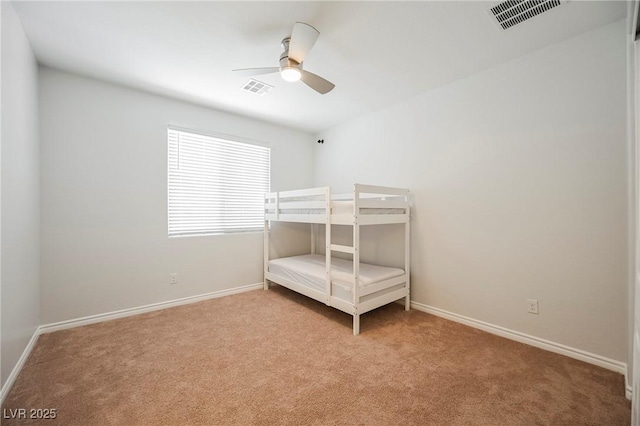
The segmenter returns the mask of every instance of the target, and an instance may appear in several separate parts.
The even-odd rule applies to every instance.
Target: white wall
[[[37,65],[29,43],[11,3],[3,1],[1,5],[2,11],[2,112],[1,203],[2,207],[1,224],[1,289],[2,294],[1,317],[1,381],[3,386],[39,324],[39,165],[38,142]]]
[[[40,68],[41,162],[42,166],[41,225],[42,256],[41,265],[41,307],[43,324],[258,283],[262,281],[262,233],[197,237],[167,238],[167,125],[210,131],[272,143],[272,190],[311,186],[314,138],[308,134],[50,69]],[[301,245],[288,248],[294,251],[304,251],[309,245],[307,234],[304,230]],[[178,285],[168,285],[169,273],[178,273]],[[287,233],[289,237],[301,234],[300,229],[293,227]]]
[[[337,190],[347,190],[353,182],[409,187],[415,195],[412,223],[412,299],[421,303],[621,361],[627,362],[627,203],[625,25],[620,21],[526,56],[316,135],[326,142],[316,147],[315,185],[332,184]],[[526,298],[539,299],[540,315],[526,313]],[[384,244],[372,258],[384,258],[395,247]]]
[[[635,111],[640,111],[640,42],[635,42],[635,25],[629,25],[629,42],[631,49],[630,58],[633,62],[630,66],[631,82],[627,85],[633,91],[629,94],[632,102],[629,109],[634,112],[631,116],[632,136],[635,148],[634,156],[631,160],[635,162],[635,187],[636,193],[634,210],[635,214],[634,218],[636,231],[634,235],[635,255],[633,266],[633,290],[629,294],[630,302],[631,330],[630,349],[632,353],[629,358],[630,362],[631,385],[633,390],[631,421],[631,425],[640,425],[640,262],[638,256],[640,252],[640,236],[637,231],[640,227],[640,221],[637,192],[640,187],[640,152],[637,148],[640,144],[640,136],[639,127],[635,117]],[[637,9],[634,8],[633,16],[637,16]]]
[[[635,118],[637,96],[636,91],[636,49],[635,42],[637,10],[638,2],[632,1],[627,3],[626,32],[626,75],[627,79],[626,84],[627,117],[626,122],[627,136],[628,192],[628,240],[628,278],[627,311],[628,336],[627,341],[627,372],[626,377],[627,397],[629,397],[628,390],[632,391],[635,366],[634,351],[635,296],[636,276],[637,265],[636,260],[638,209],[637,211],[638,171],[636,166],[637,160]],[[637,410],[632,407],[632,418],[636,416]]]

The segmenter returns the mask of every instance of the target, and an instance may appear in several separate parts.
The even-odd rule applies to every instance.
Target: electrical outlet
[[[171,276],[170,277],[169,284],[176,284],[178,283],[178,279],[177,275],[178,275],[177,273],[173,273],[169,275]]]
[[[538,300],[534,299],[527,299],[528,313],[537,314],[539,314],[538,305]]]

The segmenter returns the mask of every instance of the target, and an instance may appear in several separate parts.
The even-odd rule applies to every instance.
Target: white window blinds
[[[246,232],[262,230],[264,226],[264,193],[269,192],[270,174],[270,149],[266,147],[168,128],[168,236],[176,236]]]

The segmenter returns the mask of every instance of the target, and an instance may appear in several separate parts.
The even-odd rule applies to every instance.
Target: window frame
[[[267,149],[267,179],[266,192],[270,192],[271,184],[271,166],[272,144],[270,143],[222,133],[178,126],[174,125],[167,125],[166,147],[167,173],[166,179],[167,187],[167,200],[166,204],[167,220],[167,234],[169,238],[176,238],[200,236],[209,236],[232,235],[258,233],[264,232],[264,220],[261,227],[249,227],[227,231],[212,230],[208,231],[204,229],[192,232],[176,231],[172,233],[171,220],[171,192],[172,188],[171,181],[172,161],[171,152],[171,132],[186,133],[205,138],[211,138],[223,143],[228,142],[236,144],[243,144]],[[265,199],[261,196],[261,205]]]

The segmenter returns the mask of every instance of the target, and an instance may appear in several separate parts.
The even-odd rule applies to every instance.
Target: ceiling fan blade
[[[321,94],[325,94],[332,90],[335,86],[334,84],[315,74],[305,70],[302,71],[301,79],[304,83]]]
[[[289,44],[289,58],[293,59],[299,63],[302,63],[308,53],[314,45],[319,35],[319,31],[313,27],[305,23],[297,22],[294,25]]]
[[[279,71],[279,67],[263,67],[261,68],[253,68],[241,69],[237,69],[231,70],[234,72],[240,75],[244,75],[249,76],[265,74],[274,73]]]

